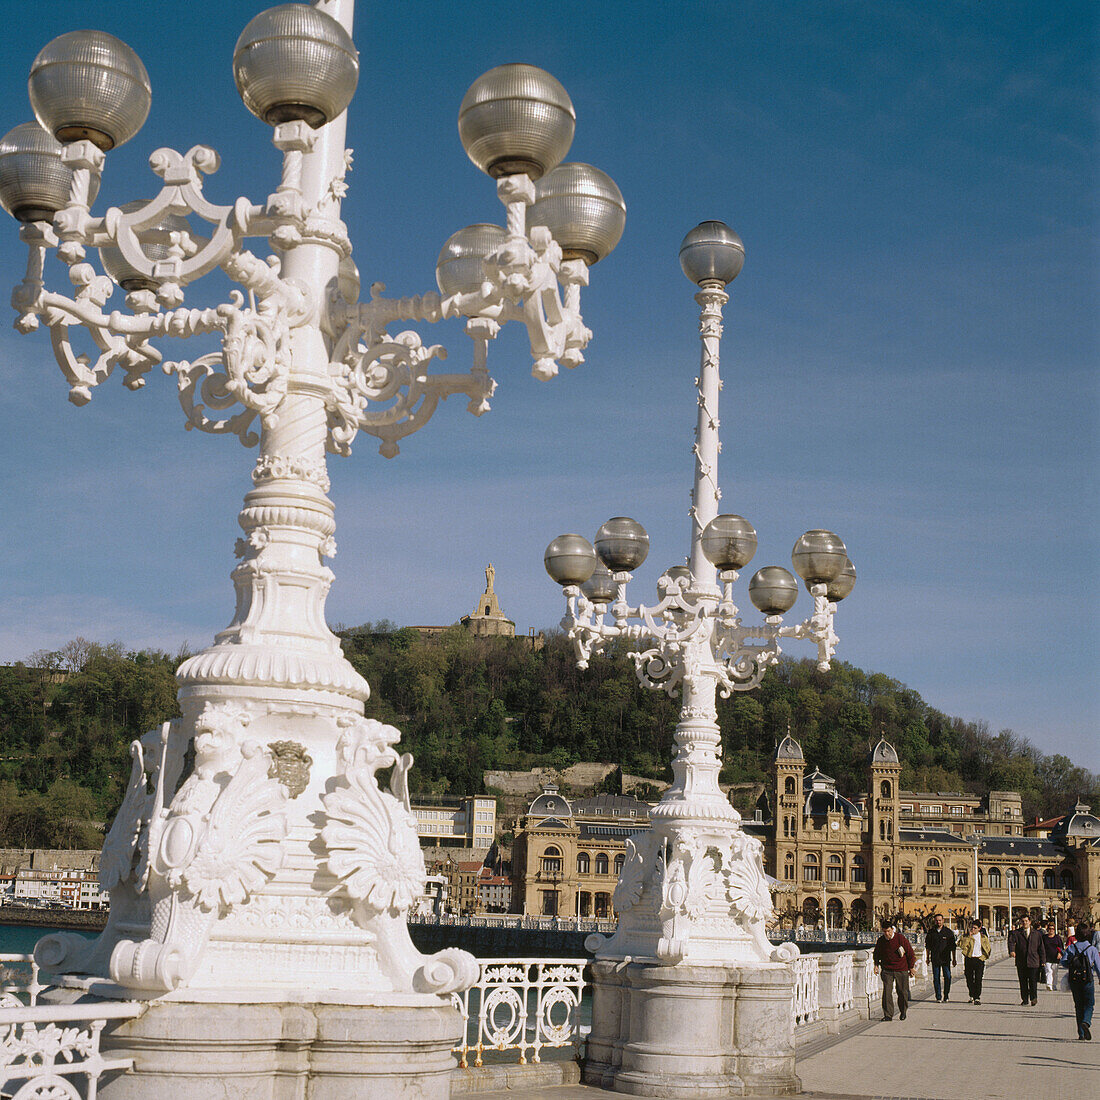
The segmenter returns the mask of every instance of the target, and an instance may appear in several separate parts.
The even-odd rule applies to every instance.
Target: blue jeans
[[[932,969],[934,992],[937,1000],[941,1000],[941,970],[942,972],[942,997],[947,997],[949,993],[951,985],[951,966],[949,962],[943,963],[932,963]]]
[[[1095,984],[1091,981],[1083,985],[1070,984],[1070,988],[1074,1003],[1078,1034],[1078,1038],[1084,1038],[1084,1026],[1091,1026],[1095,996]]]

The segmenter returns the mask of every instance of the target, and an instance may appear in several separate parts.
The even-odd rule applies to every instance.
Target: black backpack
[[[1085,950],[1079,950],[1070,954],[1067,964],[1068,980],[1072,985],[1085,985],[1090,983],[1090,963]]]

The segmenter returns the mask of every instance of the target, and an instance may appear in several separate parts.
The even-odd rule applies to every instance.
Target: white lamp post
[[[436,272],[439,289],[413,298],[358,300],[359,281],[341,211],[351,154],[345,147],[346,109],[357,83],[358,59],[351,37],[353,0],[273,7],[250,20],[232,58],[237,86],[248,109],[272,126],[283,169],[267,199],[215,206],[203,194],[203,179],[220,165],[213,149],[155,150],[149,162],[160,181],[153,199],[92,211],[109,151],[137,133],[150,107],[150,81],[136,53],[113,36],[88,30],[60,36],[38,54],[28,84],[37,121],[18,126],[0,141],[0,204],[20,221],[29,256],[27,275],[12,296],[21,332],[46,327],[76,405],[119,368],[129,389],[140,389],[155,366],[175,377],[188,428],[236,436],[260,452],[240,517],[235,616],[211,647],[186,661],[177,672],[182,716],[134,743],[130,787],[104,847],[100,879],[111,895],[110,925],[94,944],[63,933],[39,941],[38,962],[95,992],[184,1003],[291,1002],[419,1007],[438,1020],[432,1058],[444,1064],[457,1023],[445,994],[475,980],[476,963],[462,951],[422,957],[409,940],[404,914],[422,891],[426,873],[406,790],[411,757],[399,751],[399,731],[362,716],[369,687],[345,659],[323,613],[336,544],[325,453],[347,454],[358,431],[376,436],[386,456],[430,418],[441,398],[463,392],[475,416],[486,411],[495,386],[486,367],[487,345],[509,320],[526,326],[539,379],[580,363],[589,337],[579,309],[590,266],[616,246],[626,211],[614,182],[587,164],[561,164],[575,130],[572,103],[553,76],[527,64],[502,65],[476,80],[461,103],[458,132],[471,159],[495,180],[506,223],[463,228],[443,245]],[[430,361],[446,353],[395,322],[433,322],[461,317],[473,342],[473,365],[466,374],[430,374]],[[192,283],[218,267],[238,286],[227,301],[195,309],[184,303]],[[221,347],[190,362],[163,362],[157,338],[215,335]],[[46,289],[54,256],[73,290]],[[391,1036],[407,1028],[414,1047],[419,1025],[394,1019]],[[424,1095],[447,1084],[434,1063]],[[93,356],[78,353],[73,336],[90,334]],[[393,769],[385,788],[375,778],[382,769]]]
[[[982,838],[979,834],[972,832],[965,837],[966,842],[973,847],[974,860],[973,865],[973,920],[979,920],[978,877],[979,870],[978,859]]]
[[[808,531],[795,545],[791,560],[814,597],[813,615],[797,625],[782,625],[782,616],[797,600],[796,578],[783,567],[760,568],[748,583],[749,598],[765,616],[763,624],[744,625],[733,601],[733,584],[756,550],[757,536],[751,524],[740,516],[718,513],[719,348],[727,286],[741,270],[745,253],[740,239],[723,222],[704,222],[688,234],[679,252],[684,273],[699,288],[701,355],[688,565],[669,568],[658,581],[660,601],[656,606],[628,605],[626,591],[632,573],[648,555],[648,534],[635,520],[619,516],[602,525],[593,544],[578,534],[560,535],[546,548],[545,563],[552,578],[563,586],[568,608],[562,624],[574,644],[579,667],[615,640],[625,640],[641,685],[683,698],[675,736],[672,783],[651,815],[651,830],[628,842],[628,855],[613,899],[619,923],[612,938],[589,937],[597,959],[615,967],[633,959],[651,964],[643,983],[653,978],[653,962],[668,969],[667,982],[677,980],[677,965],[717,968],[706,991],[696,985],[697,1001],[684,1012],[684,1033],[668,1039],[672,1047],[661,1071],[654,1070],[643,1087],[666,1088],[671,1078],[686,1074],[696,1083],[715,1072],[723,1088],[735,1086],[712,1062],[731,1053],[717,1023],[714,1042],[696,1057],[682,1055],[711,1035],[701,1021],[711,1006],[716,1021],[729,990],[724,967],[738,966],[750,985],[752,968],[784,963],[798,952],[791,943],[772,948],[764,926],[772,908],[759,841],[741,830],[740,817],[718,786],[721,755],[715,696],[753,689],[779,657],[781,638],[801,638],[817,644],[819,669],[827,669],[837,641],[832,625],[837,602],[850,592],[856,577],[842,540],[827,530]],[[590,1061],[621,1057],[624,1036],[607,1034],[599,1017],[601,973],[599,964]],[[637,986],[631,1011],[622,1008],[621,1018],[643,1019],[648,992]],[[600,1080],[632,1091],[638,1077],[607,1070]],[[750,1027],[752,997],[745,986],[737,996],[737,1015]],[[608,979],[622,987],[625,980],[618,974]]]

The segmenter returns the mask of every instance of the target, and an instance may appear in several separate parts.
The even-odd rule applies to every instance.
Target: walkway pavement
[[[958,979],[947,1004],[938,1004],[930,996],[911,1005],[906,1021],[874,1022],[857,1027],[799,1054],[798,1067],[806,1100],[1058,1100],[1100,1096],[1100,1018],[1096,1019],[1098,1038],[1090,1043],[1077,1040],[1070,994],[1040,989],[1037,1007],[1020,1006],[1015,968],[1008,959],[988,967],[980,1007],[968,1004],[965,983]],[[521,1090],[523,1100],[602,1100],[619,1094],[575,1085]],[[519,1092],[477,1093],[478,1100],[518,1100]]]

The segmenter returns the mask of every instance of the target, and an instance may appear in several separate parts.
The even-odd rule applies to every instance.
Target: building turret
[[[795,882],[798,853],[797,849],[803,811],[803,789],[806,764],[801,746],[791,735],[789,730],[777,747],[774,763],[775,775],[774,825],[775,829],[775,866],[773,872],[776,878],[788,882]]]
[[[893,893],[898,884],[897,856],[899,839],[899,785],[902,766],[896,750],[880,730],[880,738],[869,752],[869,786],[867,804],[867,816],[872,848],[872,864],[870,870],[876,899],[883,899],[876,906],[882,913],[894,911]]]

